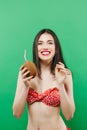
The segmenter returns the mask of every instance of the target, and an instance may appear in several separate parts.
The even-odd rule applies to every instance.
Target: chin
[[[53,58],[48,58],[50,59],[47,58],[43,58],[45,59],[40,59],[41,62],[45,62],[50,63],[51,62]]]

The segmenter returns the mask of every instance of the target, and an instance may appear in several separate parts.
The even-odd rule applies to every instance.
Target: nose
[[[43,45],[43,49],[48,49],[48,47],[47,43],[44,43]]]

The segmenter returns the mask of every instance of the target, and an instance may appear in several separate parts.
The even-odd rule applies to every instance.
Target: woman
[[[31,72],[26,69],[28,68],[21,66],[18,78],[17,88],[13,105],[13,114],[18,118],[21,116],[24,110],[26,103],[27,100],[28,104],[28,121],[27,130],[69,130],[65,124],[60,114],[60,108],[67,121],[73,117],[75,111],[75,107],[73,95],[73,88],[72,75],[70,70],[65,65],[59,41],[56,35],[52,30],[48,29],[42,29],[36,36],[34,40],[33,49],[33,60],[36,65],[38,73],[37,74],[33,79],[32,76],[27,77],[27,73],[28,74]]]

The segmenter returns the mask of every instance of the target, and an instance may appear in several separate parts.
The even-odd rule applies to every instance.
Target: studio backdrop
[[[74,116],[72,120],[68,121],[66,121],[64,117],[63,117],[66,123],[71,129],[72,130],[87,130],[87,122],[86,124],[87,116],[87,62],[87,57],[86,53],[87,49],[87,1],[85,0],[50,0],[0,0],[0,130],[26,130],[27,122],[27,104],[25,110],[21,118],[17,119],[13,116],[12,107],[13,102],[15,94],[17,79],[20,66],[24,63],[24,58],[23,56],[25,48],[27,51],[27,58],[31,60],[32,60],[32,46],[33,40],[36,34],[40,29],[45,28],[49,28],[53,30],[57,35],[59,38],[62,48],[64,57],[67,65],[71,70],[73,74],[73,80],[74,96],[76,108],[76,111]]]

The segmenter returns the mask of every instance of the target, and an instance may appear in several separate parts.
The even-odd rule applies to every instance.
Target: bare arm
[[[73,86],[72,75],[70,71],[71,70],[66,69],[63,64],[59,63],[60,64],[57,64],[55,71],[57,81],[60,87],[59,86],[60,91],[60,95],[61,105],[60,106],[62,110],[63,115],[64,115],[67,120],[71,119],[73,116],[75,111],[75,107],[73,93]]]
[[[70,74],[71,75],[67,75],[66,81],[65,79],[63,86],[61,83],[60,90],[60,94],[61,106],[62,112],[67,120],[71,119],[73,116],[75,111],[75,107],[73,93],[73,86],[72,79],[72,75]]]
[[[26,78],[26,75],[30,72],[28,71],[26,72],[25,70],[27,69],[25,68],[19,72],[18,78],[16,91],[14,100],[13,105],[13,115],[17,117],[18,118],[21,116],[24,110],[26,103],[26,99],[30,85],[30,82],[31,76]]]

